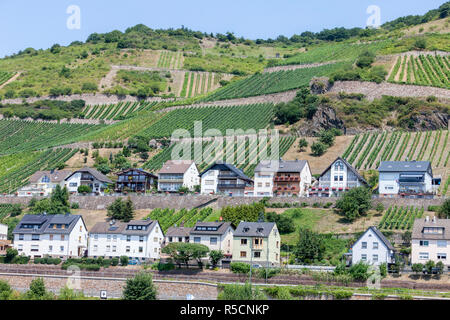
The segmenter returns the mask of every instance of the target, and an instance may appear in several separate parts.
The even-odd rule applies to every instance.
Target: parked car
[[[137,259],[130,259],[128,264],[131,265],[140,265],[140,261]]]

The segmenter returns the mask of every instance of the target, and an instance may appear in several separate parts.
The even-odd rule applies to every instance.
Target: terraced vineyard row
[[[342,156],[358,169],[376,169],[379,165],[381,161],[405,161],[405,159],[423,161],[431,161],[433,168],[447,167],[446,158],[449,151],[448,136],[448,130],[440,130],[436,131],[417,132],[413,133],[409,132],[395,131],[391,133],[383,132],[366,133],[362,135],[356,135]]]
[[[172,145],[161,152],[148,161],[144,166],[144,168],[155,172],[159,170],[166,161],[176,158],[183,159],[195,160],[201,172],[213,163],[219,160],[225,161],[233,164],[247,175],[251,177],[257,164],[262,160],[277,159],[286,153],[295,141],[295,137],[282,137],[278,140],[273,140],[269,138],[266,140],[256,142],[252,139],[241,137],[236,137],[233,139],[226,139],[222,142],[218,141],[213,142],[209,141],[197,141],[192,143],[186,142],[180,142]],[[201,159],[196,160],[194,150],[202,150]],[[271,153],[277,149],[276,143],[278,146],[278,153]],[[185,154],[184,150],[188,150],[189,154]]]
[[[190,132],[190,137],[194,137],[194,122],[201,121],[202,132],[203,134],[209,129],[216,129],[220,131],[223,136],[228,129],[240,129],[244,130],[251,129],[257,130],[267,128],[273,116],[273,104],[255,104],[251,105],[224,107],[216,107],[190,108],[177,109],[168,113],[158,121],[138,134],[150,138],[156,138],[171,137],[173,132],[177,129],[184,129]],[[218,135],[216,133],[211,135]]]
[[[182,66],[182,62],[183,56],[181,52],[163,51],[161,51],[161,53],[157,63],[157,67],[159,68],[174,69],[181,69],[183,65]]]
[[[445,88],[450,88],[450,61],[448,56],[430,55],[421,55],[417,57],[410,55],[399,56],[391,73],[388,78],[388,82],[431,86]]]
[[[104,127],[103,125],[73,124],[64,123],[59,124],[44,122],[38,122],[18,120],[0,120],[0,154],[2,155],[25,151],[31,151],[48,148],[71,143],[78,141],[86,134],[90,132],[95,131]]]
[[[121,102],[117,104],[87,106],[82,114],[83,118],[88,119],[111,120],[121,120],[128,116],[140,111],[149,110],[159,102]]]
[[[47,150],[33,153],[27,152],[21,153],[17,153],[8,156],[0,157],[0,193],[12,193],[27,184],[29,177],[37,171],[54,169],[69,160],[79,149],[66,149]]]
[[[4,84],[6,82],[10,79],[15,75],[15,73],[3,71],[0,71],[0,85]]]
[[[379,224],[378,228],[382,230],[411,230],[415,219],[418,219],[422,217],[424,212],[424,208],[409,206],[403,207],[392,206],[388,208]]]
[[[10,214],[13,210],[14,209],[14,205],[12,204],[0,204],[0,222],[6,217],[10,215]]]
[[[218,80],[217,74],[213,73],[197,72],[186,72],[185,75],[182,89],[180,95],[182,97],[189,98],[204,94],[209,92],[216,88],[218,84]]]
[[[243,80],[233,82],[224,87],[219,89],[207,97],[204,101],[211,101],[241,98],[276,93],[296,89],[309,84],[311,79],[315,76],[317,77],[329,75],[335,71],[347,65],[343,63],[336,63],[312,68],[307,68],[269,73],[256,74]]]
[[[173,209],[155,209],[146,217],[154,220],[158,220],[159,223],[163,232],[166,232],[170,227],[183,225],[185,227],[193,227],[197,221],[205,221],[205,219],[213,213],[212,208],[205,208],[200,210],[198,209],[194,209],[188,210],[184,209],[177,211]]]

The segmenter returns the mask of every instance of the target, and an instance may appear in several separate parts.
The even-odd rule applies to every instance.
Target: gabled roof
[[[146,235],[150,234],[153,229],[158,223],[158,221],[149,219],[147,220],[133,220],[129,222],[113,221],[115,222],[100,222],[96,223],[89,233],[92,234],[113,234],[136,235]],[[127,226],[144,226],[147,228],[144,230],[129,230]]]
[[[309,162],[306,160],[296,160],[292,161],[276,160],[264,161],[259,163],[255,168],[254,172],[291,172],[300,173],[303,169]]]
[[[223,235],[228,229],[231,225],[231,223],[229,222],[197,222],[195,226],[191,229],[190,235]],[[217,230],[196,230],[200,227],[213,228],[217,228]],[[232,226],[233,230],[235,229]]]
[[[66,181],[75,174],[79,172],[84,173],[88,173],[90,174],[99,181],[101,182],[108,183],[112,183],[112,181],[107,177],[95,169],[93,168],[85,167],[83,168],[78,170],[74,172],[65,179]]]
[[[194,162],[195,161],[189,160],[168,160],[159,171],[158,174],[184,174],[191,166]]]
[[[234,236],[241,237],[267,237],[271,234],[272,229],[276,227],[276,223],[272,222],[241,222],[236,229]]]
[[[351,171],[355,174],[357,178],[363,182],[364,184],[368,184],[366,180],[359,174],[357,170],[353,167],[344,159],[340,157],[337,157],[322,173],[319,178],[323,176],[332,166],[335,162],[339,160],[343,162],[346,166]]]
[[[22,219],[17,225],[13,232],[13,233],[28,234],[70,234],[73,229],[77,223],[79,219],[82,219],[84,225],[84,222],[81,215],[75,215],[67,214],[65,215],[25,215]],[[55,229],[50,226],[54,224],[61,224],[68,225],[68,227],[63,229]],[[34,229],[35,228],[22,228],[20,227],[25,224],[32,225],[38,225],[38,228]]]
[[[378,169],[379,172],[426,172],[431,170],[431,163],[428,161],[382,161]]]
[[[359,242],[360,239],[370,230],[374,232],[374,233],[386,247],[390,250],[395,251],[395,249],[388,239],[374,226],[370,227],[355,241],[356,242],[352,245],[352,249],[354,245]]]
[[[420,219],[415,219],[413,226],[412,235],[412,239],[438,240],[450,240],[450,219],[436,219],[435,222],[430,218],[427,222],[425,217]],[[428,234],[422,233],[425,227],[439,228],[444,228],[443,233],[439,234],[427,233]]]
[[[168,237],[189,237],[190,233],[191,232],[193,228],[185,227],[170,227],[166,232],[165,236]]]
[[[142,170],[144,169],[138,168],[129,168],[116,173],[117,177],[118,176],[122,175],[131,171],[135,171],[141,173],[143,175],[150,176],[154,178],[157,178],[157,176],[152,173]]]
[[[251,179],[243,173],[243,171],[230,164],[225,163],[220,161],[219,161],[217,162],[216,162],[211,165],[201,173],[200,172],[200,177],[201,177],[207,172],[213,169],[217,166],[223,166],[227,169],[234,173],[239,178],[243,180],[245,180],[249,182],[253,182],[253,180]]]
[[[68,170],[62,170],[58,171],[57,170],[53,171],[38,171],[31,176],[29,180],[30,183],[36,183],[44,176],[50,177],[49,178],[51,183],[59,183],[65,180],[68,176],[72,174],[72,171]]]

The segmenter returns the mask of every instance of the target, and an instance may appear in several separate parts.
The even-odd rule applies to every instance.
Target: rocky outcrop
[[[332,107],[328,106],[320,106],[311,120],[306,121],[301,123],[296,129],[298,134],[302,136],[314,136],[323,130],[334,128],[341,129],[345,134],[346,129],[342,120],[337,116],[336,111]]]
[[[327,92],[331,87],[331,86],[329,82],[329,78],[325,77],[314,77],[310,82],[310,89],[312,94],[323,94]]]
[[[417,131],[427,131],[432,130],[447,129],[448,125],[449,115],[442,112],[434,111],[430,113],[422,113],[412,116],[411,119],[415,126],[410,130]]]

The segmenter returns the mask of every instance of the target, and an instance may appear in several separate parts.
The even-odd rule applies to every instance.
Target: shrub
[[[129,261],[129,260],[128,256],[120,256],[120,262],[121,266],[127,266]]]
[[[234,262],[230,263],[230,269],[233,273],[240,274],[248,274],[250,271],[250,265],[246,263],[238,262]]]
[[[91,190],[90,186],[86,185],[83,185],[79,186],[77,190],[79,194],[80,193],[84,193],[89,194],[92,192],[92,188]]]
[[[123,292],[123,300],[156,300],[157,296],[157,292],[152,280],[152,275],[148,273],[141,273],[143,272],[137,274],[134,278],[127,280],[126,285]]]
[[[229,284],[221,286],[221,291],[218,296],[218,300],[244,300],[246,301],[251,300],[265,300],[266,296],[261,292],[259,291],[258,287],[252,287],[252,285],[248,283],[244,285],[236,284]]]

